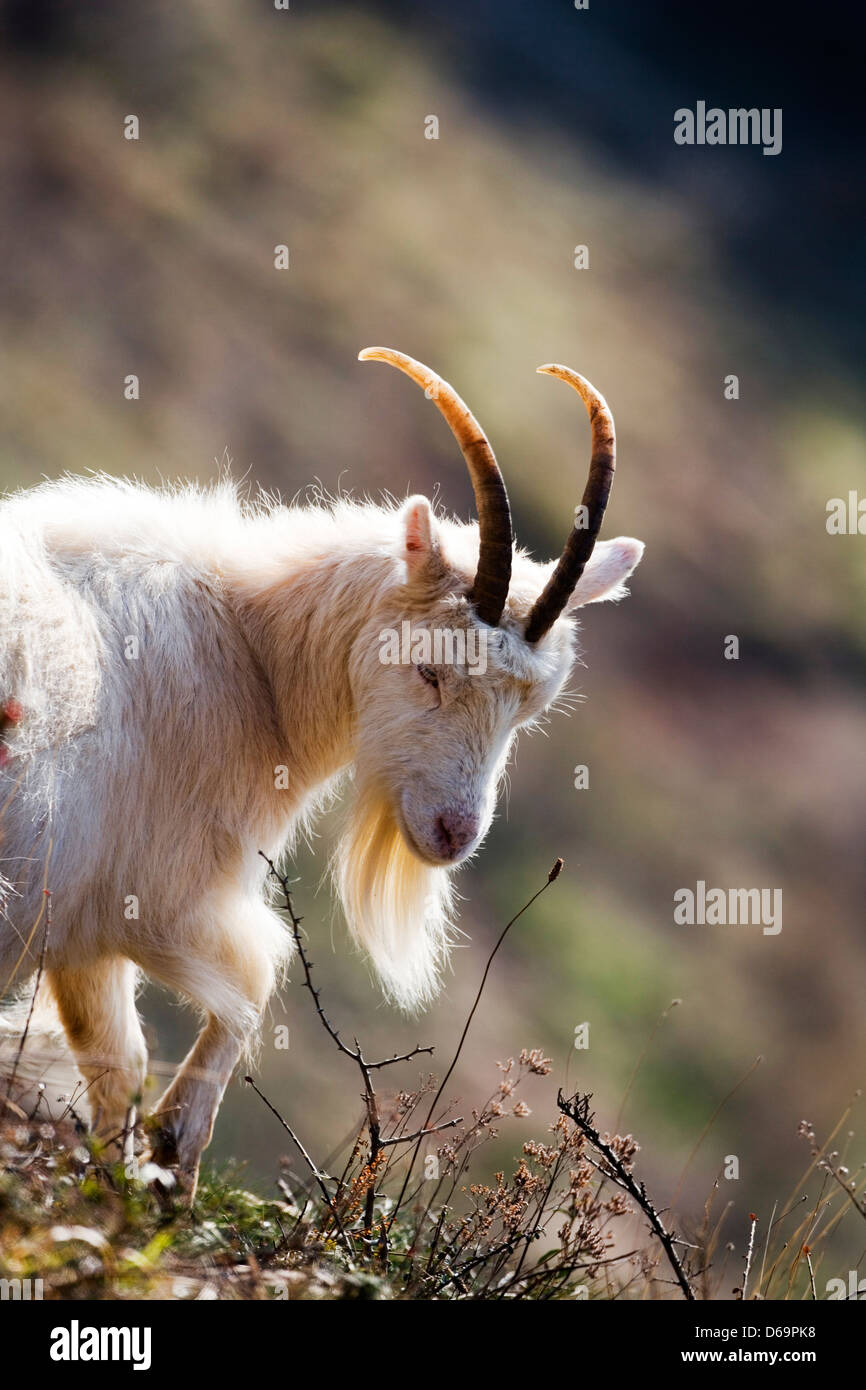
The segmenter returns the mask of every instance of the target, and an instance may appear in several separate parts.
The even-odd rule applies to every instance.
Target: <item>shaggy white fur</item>
[[[487,667],[483,675],[453,666],[424,674],[413,665],[383,664],[381,634],[407,620],[420,629],[481,627],[465,597],[478,561],[478,528],[434,516],[425,498],[384,506],[320,499],[309,506],[284,507],[267,498],[244,503],[231,484],[158,490],[103,477],[48,483],[0,504],[0,702],[18,700],[24,717],[5,733],[7,758],[0,771],[0,990],[27,985],[40,956],[45,888],[52,892],[53,920],[45,983],[89,1090],[90,1111],[104,1131],[115,1132],[144,1080],[147,1058],[134,998],[140,971],[192,1000],[204,1014],[203,1032],[159,1106],[167,1154],[194,1171],[231,1070],[256,1033],[263,1009],[290,955],[290,938],[268,902],[261,851],[277,859],[348,774],[354,782],[345,833],[333,857],[334,878],[351,932],[373,961],[391,998],[410,1009],[430,1000],[448,947],[452,868],[475,850],[489,827],[499,781],[516,729],[537,719],[559,694],[573,660],[573,625],[563,617],[534,648],[521,635],[529,609],[552,569],[516,551],[509,602],[499,628],[483,630]],[[619,596],[643,549],[639,541],[599,542],[570,605]],[[459,844],[443,845],[443,824],[463,827]]]

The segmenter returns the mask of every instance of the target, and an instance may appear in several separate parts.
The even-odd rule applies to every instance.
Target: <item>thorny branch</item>
[[[606,1166],[594,1164],[599,1170],[614,1181],[630,1195],[647,1217],[654,1232],[662,1245],[685,1298],[695,1302],[695,1296],[675,1248],[675,1236],[667,1231],[643,1184],[637,1180],[609,1145],[603,1139],[594,1125],[594,1117],[589,1108],[591,1096],[578,1093],[569,1100],[565,1100],[560,1089],[557,1096],[557,1108],[572,1120],[596,1151],[602,1155]]]
[[[421,1054],[432,1055],[434,1048],[418,1045],[408,1053],[370,1062],[364,1057],[358,1038],[354,1039],[354,1050],[343,1042],[337,1029],[331,1024],[321,1004],[320,992],[312,982],[313,965],[308,957],[300,928],[303,919],[295,911],[290,882],[287,876],[280,874],[272,860],[260,851],[271,873],[280,885],[292,927],[293,936],[304,973],[304,984],[312,996],[319,1019],[339,1050],[358,1065],[362,1077],[370,1145],[368,1165],[370,1180],[365,1203],[365,1228],[372,1231],[374,1217],[376,1189],[375,1176],[382,1155],[387,1148],[402,1142],[416,1141],[420,1145],[425,1136],[461,1123],[462,1119],[458,1118],[438,1126],[430,1126],[430,1114],[421,1130],[410,1136],[401,1135],[386,1139],[382,1137],[378,1099],[370,1073],[398,1063],[409,1061]]]
[[[353,1253],[352,1248],[341,1222],[339,1215],[328,1191],[322,1175],[299,1138],[284,1118],[276,1109],[257,1086],[252,1077],[248,1075],[244,1077],[244,1082],[253,1089],[267,1107],[272,1112],[289,1135],[314,1177],[321,1191],[337,1227],[350,1253]]]
[[[558,857],[551,868],[545,883],[505,925],[488,958],[476,996],[460,1038],[455,1054],[429,1108],[425,1122],[425,1130],[429,1125],[435,1109],[456,1066],[460,1056],[473,1019],[478,1007],[493,961],[512,926],[534,903],[559,876],[565,862]],[[420,1148],[420,1139],[411,1157],[399,1196],[395,1205],[390,1224],[392,1224],[402,1205]]]
[[[339,1232],[351,1249],[351,1241],[340,1221],[344,1190],[354,1201],[350,1213],[363,1203],[363,1237],[385,1265],[389,1256],[389,1237],[398,1213],[403,1210],[414,1164],[426,1137],[463,1124],[462,1119],[433,1119],[460,1057],[496,955],[511,927],[561,873],[562,861],[557,859],[544,884],[503,928],[491,952],[449,1068],[434,1095],[421,1128],[410,1130],[407,1122],[423,1091],[413,1098],[396,1132],[385,1138],[373,1072],[434,1050],[419,1045],[407,1053],[373,1062],[368,1061],[357,1038],[347,1045],[326,1013],[313,978],[300,918],[295,910],[290,881],[265,854],[261,854],[282,892],[303,973],[303,985],[309,990],[320,1022],[339,1051],[353,1061],[362,1075],[365,1122],[333,1198],[326,1185],[326,1175],[320,1172],[289,1125],[250,1078],[246,1078],[289,1134],[317,1181]],[[536,1179],[523,1163],[512,1187],[503,1186],[502,1174],[497,1175],[498,1188],[474,1187],[477,1215],[464,1219],[450,1231],[441,1257],[433,1258],[446,1217],[447,1201],[436,1221],[436,1232],[422,1278],[425,1287],[435,1281],[440,1292],[450,1284],[463,1296],[478,1296],[466,1282],[480,1266],[484,1271],[482,1296],[488,1296],[495,1280],[498,1296],[510,1296],[517,1284],[532,1286],[537,1296],[556,1297],[575,1270],[613,1262],[603,1257],[602,1234],[594,1210],[574,1196],[582,1181],[571,1171],[570,1223],[578,1222],[575,1246],[569,1249],[567,1262],[521,1272],[529,1247],[542,1235],[563,1165],[568,1168],[569,1140],[563,1135],[560,1150],[530,1144],[524,1152],[538,1154],[549,1171]],[[598,1161],[586,1151],[586,1172],[593,1169],[627,1193],[646,1215],[665,1252],[684,1296],[693,1301],[695,1297],[676,1249],[676,1235],[668,1232],[643,1186],[629,1171],[628,1158],[598,1134],[586,1095],[565,1101],[560,1091],[557,1108],[575,1125],[575,1142],[586,1142],[598,1154]],[[374,1238],[375,1203],[382,1186],[389,1151],[401,1144],[412,1146],[398,1197]],[[476,1242],[500,1211],[504,1238],[481,1253]],[[365,1128],[370,1146],[350,1190],[345,1187],[350,1165],[357,1160]],[[518,1266],[504,1283],[501,1277],[507,1260],[520,1254]],[[418,1229],[409,1249],[405,1277],[411,1280]],[[500,1110],[484,1108],[470,1135]],[[456,1159],[453,1183],[458,1183],[469,1155]],[[461,1153],[470,1136],[464,1136],[453,1153]],[[585,1251],[583,1261],[574,1263],[578,1249]],[[551,1211],[561,1209],[559,1197]]]

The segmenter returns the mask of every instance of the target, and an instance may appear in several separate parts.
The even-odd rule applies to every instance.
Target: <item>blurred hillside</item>
[[[722,1113],[690,1169],[683,1208],[697,1213],[727,1153],[742,1160],[733,1218],[787,1195],[806,1163],[795,1134],[801,1116],[829,1129],[863,1076],[866,771],[866,571],[862,537],[827,535],[826,500],[866,489],[862,374],[846,309],[862,290],[863,263],[845,237],[844,135],[823,159],[806,110],[786,110],[786,148],[775,160],[755,150],[679,150],[671,138],[673,108],[703,96],[725,105],[779,105],[777,94],[703,32],[654,64],[638,5],[618,5],[617,21],[570,13],[571,38],[560,37],[562,6],[532,6],[537,53],[514,5],[476,6],[475,18],[436,25],[423,7],[293,6],[289,13],[222,0],[76,8],[55,4],[5,4],[0,79],[2,337],[0,483],[5,489],[88,467],[149,478],[212,477],[228,453],[235,473],[291,496],[313,481],[359,493],[436,491],[444,508],[468,515],[471,489],[446,429],[405,380],[354,360],[361,346],[382,342],[415,354],[452,380],[485,425],[507,476],[519,539],[540,554],[558,554],[586,476],[588,432],[574,397],[533,374],[539,362],[568,361],[601,389],[616,413],[620,465],[605,534],[638,534],[649,547],[624,605],[587,611],[576,685],[587,705],[520,746],[508,800],[478,861],[460,875],[467,940],[439,1006],[417,1023],[395,1017],[345,946],[323,887],[328,825],[299,866],[298,898],[331,1012],[374,1052],[436,1042],[440,1071],[449,1058],[496,933],[563,855],[567,872],[515,929],[497,963],[452,1090],[468,1108],[496,1086],[494,1060],[537,1045],[557,1062],[528,1120],[503,1127],[503,1153],[543,1130],[562,1076],[594,1094],[601,1125],[612,1124],[634,1064],[661,1009],[683,998],[652,1046],[623,1117],[645,1146],[645,1174],[668,1199],[703,1124],[759,1052],[766,1060]],[[340,1064],[294,985],[272,1021],[290,1024],[290,1052],[263,1049],[261,1081],[322,1163],[338,1142],[331,1116],[360,1114],[356,1076]],[[783,888],[784,928],[674,926],[673,892],[702,878],[708,885]],[[248,1093],[232,1087],[213,1146],[272,1176],[284,1139]],[[177,1058],[191,1021],[150,995],[160,1057]],[[708,87],[685,83],[676,55],[693,57]],[[590,1051],[572,1049],[575,1025],[590,1021]],[[740,636],[740,661],[723,659],[725,635]],[[573,789],[574,765],[589,765],[590,790]],[[126,374],[140,376],[141,400],[124,400]],[[140,141],[122,138],[128,113],[140,116]],[[276,244],[290,246],[290,270],[274,270]],[[575,245],[589,246],[590,269],[573,269]],[[740,377],[740,400],[724,400],[727,374]],[[424,139],[427,115],[439,116],[439,140]]]

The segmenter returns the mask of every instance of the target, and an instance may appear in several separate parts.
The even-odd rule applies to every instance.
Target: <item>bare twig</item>
[[[373,1071],[398,1063],[408,1061],[421,1054],[433,1055],[434,1047],[417,1045],[408,1053],[393,1056],[374,1062],[370,1062],[362,1058],[360,1046],[355,1039],[355,1051],[344,1043],[338,1031],[330,1022],[321,1004],[320,991],[313,985],[312,978],[313,963],[308,958],[300,928],[304,919],[295,913],[290,881],[286,875],[280,874],[272,860],[261,851],[259,851],[282,890],[286,909],[290,918],[293,936],[305,975],[304,984],[311,994],[321,1022],[341,1052],[363,1066],[366,1071]]]
[[[364,1057],[358,1038],[354,1039],[354,1050],[345,1043],[326,1015],[321,1002],[320,992],[312,982],[313,963],[308,958],[301,930],[302,919],[295,911],[290,882],[287,876],[280,873],[271,859],[259,851],[282,890],[286,907],[291,923],[293,936],[304,973],[304,984],[313,998],[316,1011],[323,1026],[339,1050],[357,1064],[361,1073],[364,1089],[363,1096],[365,1104],[370,1142],[370,1150],[367,1168],[371,1176],[365,1199],[365,1228],[372,1231],[375,1210],[376,1176],[381,1156],[388,1147],[403,1141],[405,1136],[383,1140],[378,1100],[371,1073],[397,1063],[409,1061],[421,1054],[432,1055],[434,1048],[417,1045],[410,1052],[371,1062]],[[419,1133],[419,1144],[429,1124],[429,1116],[424,1128]],[[383,1227],[383,1240],[388,1233]]]
[[[43,973],[49,943],[52,920],[52,899],[50,890],[46,889],[43,892],[45,903],[45,925],[36,976],[35,984],[24,1029],[19,1044],[7,1086],[7,1099],[11,1099],[12,1090],[31,1024]]]
[[[750,1213],[749,1218],[751,1223],[749,1241],[746,1256],[742,1289],[740,1295],[741,1299],[745,1301],[747,1297],[747,1289],[754,1248],[755,1234],[758,1219],[756,1213]]]
[[[402,1134],[389,1138],[380,1141],[381,1147],[386,1147],[411,1142],[422,1139],[428,1136],[454,1127],[459,1124],[463,1123],[463,1117],[458,1117],[435,1126],[419,1130],[411,1134]]]
[[[243,1079],[255,1092],[274,1115],[288,1134],[315,1178],[340,1234],[343,1239],[350,1254],[354,1254],[353,1248],[343,1227],[322,1175],[293,1129],[262,1092],[251,1077],[247,1075]]]
[[[813,1300],[817,1302],[817,1295],[815,1282],[814,1271],[812,1263],[810,1247],[804,1245],[804,1252],[808,1267],[810,1280],[810,1286]]]
[[[478,1007],[492,963],[510,929],[560,875],[564,862],[561,858],[557,858],[549,872],[546,883],[540,888],[506,924],[488,958],[478,991],[469,1014],[452,1061],[433,1099],[424,1124],[424,1130],[428,1127],[434,1111],[457,1064],[471,1024]],[[420,1138],[410,1159],[400,1193],[394,1207],[389,1226],[393,1223],[401,1207],[420,1148]]]
[[[667,1231],[642,1182],[638,1182],[611,1147],[603,1141],[593,1122],[594,1118],[589,1109],[590,1096],[577,1094],[569,1100],[564,1099],[560,1090],[557,1097],[557,1105],[560,1111],[569,1117],[597,1151],[602,1155],[610,1171],[609,1175],[630,1195],[647,1217],[663,1248],[685,1298],[694,1302],[695,1296],[675,1248],[673,1235]]]
[[[820,1159],[818,1166],[822,1168],[832,1177],[861,1216],[866,1220],[866,1200],[862,1203],[857,1200],[856,1191],[856,1185],[847,1180],[847,1170],[836,1167],[832,1160],[832,1154]]]

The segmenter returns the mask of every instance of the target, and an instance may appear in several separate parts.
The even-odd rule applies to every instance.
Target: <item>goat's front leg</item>
[[[178,925],[170,941],[148,942],[138,959],[147,972],[200,1005],[206,1016],[205,1025],[171,1085],[155,1106],[148,1127],[154,1131],[153,1161],[176,1170],[178,1184],[191,1199],[195,1195],[201,1153],[210,1141],[218,1108],[236,1063],[254,1037],[288,952],[290,940],[280,920],[260,901],[222,899],[220,910],[188,926]],[[186,946],[182,954],[177,949],[177,943]]]
[[[191,1201],[195,1195],[201,1154],[211,1140],[215,1118],[227,1085],[242,1050],[242,1042],[218,1019],[211,1015],[185,1060],[177,1076],[157,1103],[148,1123],[153,1133],[152,1159],[157,1165],[175,1170],[180,1191]]]

